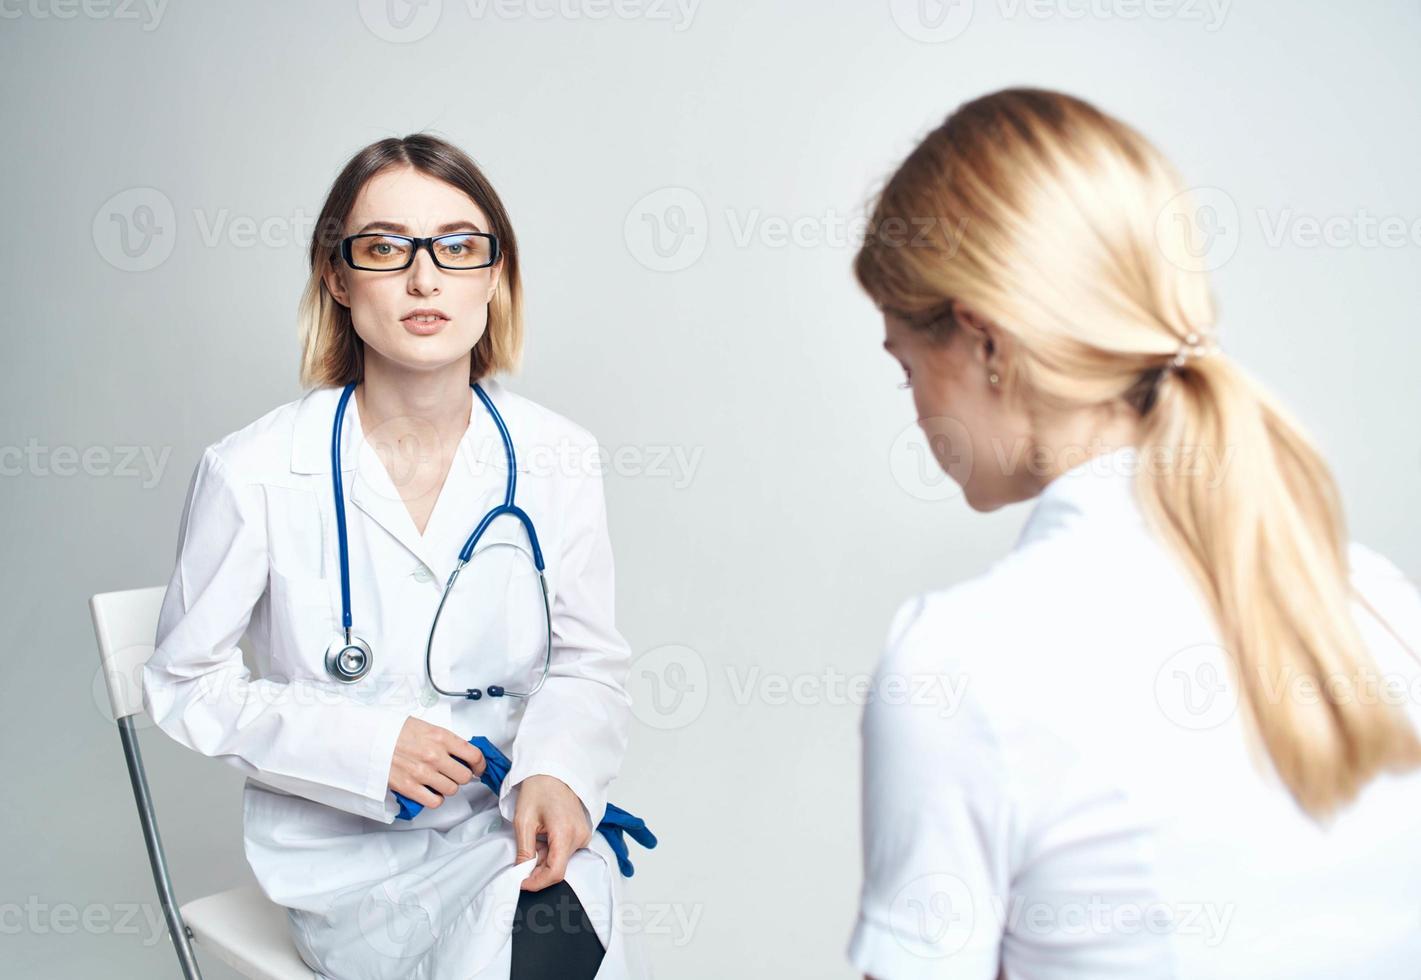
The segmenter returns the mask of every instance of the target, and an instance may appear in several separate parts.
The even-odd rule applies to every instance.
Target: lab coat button
[[[420,699],[423,706],[427,708],[433,706],[438,697],[437,692],[427,687],[422,693]]]
[[[421,564],[415,568],[412,574],[415,579],[422,583],[426,583],[432,580],[433,576],[425,566]]]

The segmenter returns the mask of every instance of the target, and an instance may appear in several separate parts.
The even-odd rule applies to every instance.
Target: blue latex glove
[[[628,835],[646,849],[653,849],[657,844],[657,839],[642,819],[631,814],[613,804],[608,803],[597,829],[605,838],[616,856],[620,870],[625,877],[631,877],[634,872],[633,866],[628,857],[628,848],[623,835]]]
[[[632,877],[634,870],[624,836],[629,835],[646,849],[653,849],[659,842],[643,820],[608,802],[597,829],[604,837],[616,856],[621,873],[626,877]],[[473,736],[468,742],[480,750],[486,762],[485,771],[479,780],[497,795],[511,766],[510,760],[496,747],[482,736]],[[409,820],[423,810],[423,805],[411,800],[396,792],[395,796],[401,807],[396,819]]]

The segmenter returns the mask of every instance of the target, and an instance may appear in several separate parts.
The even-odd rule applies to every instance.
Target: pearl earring
[[[990,384],[995,385],[999,383],[1000,379],[999,374],[994,370],[989,373],[988,379]]]

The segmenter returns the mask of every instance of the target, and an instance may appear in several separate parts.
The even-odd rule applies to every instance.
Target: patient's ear
[[[984,365],[988,364],[1001,347],[1001,331],[992,321],[959,301],[954,301],[952,309],[954,318],[968,343],[969,349],[977,360]]]

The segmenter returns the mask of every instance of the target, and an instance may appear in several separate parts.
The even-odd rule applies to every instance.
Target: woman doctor
[[[295,944],[310,967],[333,979],[639,976],[640,955],[614,927],[622,886],[612,852],[595,830],[629,737],[628,646],[614,626],[613,565],[594,439],[585,430],[494,380],[518,363],[522,338],[518,250],[508,215],[486,177],[462,151],[427,134],[378,141],[355,154],[332,186],[318,221],[301,318],[303,394],[208,447],[195,471],[181,523],[177,561],[163,604],[155,651],[144,672],[145,703],[156,724],[181,743],[244,771],[244,851],[265,894],[288,909]],[[426,638],[461,548],[482,517],[510,497],[529,522],[505,508],[488,525],[452,597],[431,655]],[[492,652],[461,653],[459,640],[478,619],[525,615]],[[481,734],[512,758],[497,797],[478,780],[486,760],[467,740]],[[425,808],[413,820],[397,820],[396,792]],[[250,675],[236,642],[246,633],[257,670]],[[532,564],[538,551],[545,566],[547,608]]]
[[[978,512],[1032,499],[1030,515],[1011,551],[975,579],[909,599],[896,613],[864,720],[864,883],[848,955],[875,978],[1266,978],[1414,977],[1421,958],[1421,753],[1416,732],[1421,721],[1421,594],[1389,560],[1347,538],[1335,484],[1324,461],[1290,417],[1217,345],[1199,217],[1167,161],[1136,131],[1077,98],[1042,90],[1002,90],[962,105],[908,156],[882,190],[854,271],[884,315],[885,347],[901,366],[935,458]]]

